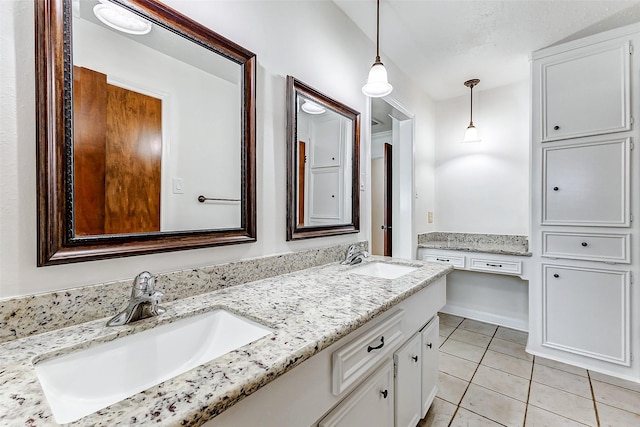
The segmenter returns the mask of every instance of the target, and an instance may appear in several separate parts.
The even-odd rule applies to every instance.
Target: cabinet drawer
[[[436,262],[444,262],[452,264],[455,268],[465,268],[465,256],[452,256],[440,254],[424,254],[423,260],[427,261]]]
[[[542,251],[542,255],[546,257],[600,261],[605,262],[626,263],[630,263],[630,234],[601,234],[579,233],[551,232],[542,232],[542,238],[543,246]]]
[[[333,394],[337,396],[354,383],[359,381],[372,367],[391,353],[397,345],[401,343],[404,337],[403,330],[404,311],[400,310],[395,313],[333,353],[332,358],[333,371],[332,390]]]
[[[522,262],[518,261],[506,261],[487,258],[471,258],[469,269],[473,270],[489,272],[501,274],[505,274],[518,275],[522,274]]]

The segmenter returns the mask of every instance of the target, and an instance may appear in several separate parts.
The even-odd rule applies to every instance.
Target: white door
[[[422,385],[421,381],[422,357],[421,345],[422,341],[420,333],[417,333],[400,349],[394,354],[394,359],[396,372],[395,383],[396,396],[395,403],[395,427],[415,427],[421,418],[421,397]]]
[[[421,332],[422,356],[422,392],[421,394],[422,406],[421,419],[426,414],[437,392],[439,357],[439,319],[437,316],[423,328]]]

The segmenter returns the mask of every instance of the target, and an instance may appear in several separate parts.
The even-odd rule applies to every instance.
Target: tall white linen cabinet
[[[537,51],[532,54],[531,225],[530,249],[533,254],[531,278],[529,285],[529,341],[527,350],[531,353],[623,378],[640,381],[640,300],[637,286],[640,257],[638,222],[640,218],[640,174],[638,121],[640,108],[640,52],[633,51],[640,48],[640,25],[632,25]]]

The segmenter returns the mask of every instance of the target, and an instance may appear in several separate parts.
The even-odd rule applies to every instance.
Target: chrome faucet
[[[131,298],[126,308],[107,322],[107,326],[119,326],[164,313],[166,310],[158,304],[164,293],[154,289],[155,283],[155,277],[146,271],[137,275],[132,284]]]
[[[345,260],[342,261],[341,264],[346,265],[353,265],[357,264],[361,262],[363,258],[369,257],[369,253],[362,249],[362,244],[351,244],[348,249]]]

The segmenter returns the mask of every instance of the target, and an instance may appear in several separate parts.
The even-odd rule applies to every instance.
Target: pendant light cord
[[[380,0],[377,0],[377,11],[376,32],[377,36],[376,43],[376,58],[375,63],[380,63],[379,47],[379,43],[380,35],[379,37],[380,29],[380,22],[379,24],[380,18]]]
[[[472,109],[473,101],[473,85],[471,85],[470,90],[471,91],[470,98],[470,125],[473,125],[473,119],[472,115],[473,107]]]

